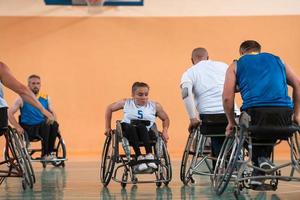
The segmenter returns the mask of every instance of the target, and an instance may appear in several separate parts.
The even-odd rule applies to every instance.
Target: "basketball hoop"
[[[106,0],[85,0],[87,4],[88,8],[88,12],[91,14],[96,14],[100,12],[101,12],[102,7],[104,4]]]

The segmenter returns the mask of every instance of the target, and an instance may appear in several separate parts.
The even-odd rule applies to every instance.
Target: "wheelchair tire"
[[[28,185],[31,188],[33,188],[33,179],[31,175],[28,163],[22,150],[22,147],[20,142],[19,137],[16,136],[17,133],[14,133],[12,129],[10,127],[8,132],[10,140],[12,153],[13,157],[15,158],[18,169],[17,169],[22,175],[22,187],[26,189]],[[26,186],[26,187],[23,186],[27,185]]]
[[[241,153],[241,149],[243,148],[244,138],[241,130],[241,134],[238,137],[238,139],[234,137],[226,137],[222,147],[216,164],[214,173],[212,181],[213,181],[213,187],[217,195],[221,195],[225,190],[231,178],[233,172],[236,166],[239,154]],[[229,158],[229,160],[226,159]]]
[[[103,185],[105,187],[108,185],[111,179],[114,168],[115,163],[116,159],[118,141],[118,137],[116,132],[114,131],[111,135],[107,136],[105,141],[102,153],[100,171],[100,178]]]
[[[166,167],[166,171],[162,171],[161,178],[162,176],[165,180],[169,180],[168,181],[164,181],[164,184],[167,186],[170,182],[172,179],[172,167],[169,152],[168,154],[167,148],[164,142],[163,144],[163,155],[164,163]]]
[[[187,185],[190,180],[190,177],[186,177],[188,176],[187,174],[190,168],[190,166],[195,155],[195,152],[191,151],[192,143],[193,145],[197,138],[197,131],[192,131],[189,135],[185,148],[182,159],[180,171],[180,178],[182,182],[186,185]]]
[[[298,132],[297,132],[292,135],[294,136],[289,139],[289,143],[291,151],[292,159],[292,166],[293,166],[292,170],[295,169],[296,169],[297,172],[300,173],[300,133]]]
[[[16,141],[18,141],[23,153],[24,157],[25,164],[27,165],[29,176],[30,174],[33,184],[37,181],[36,180],[35,175],[31,161],[31,157],[30,157],[24,142],[26,141],[25,140],[17,134],[14,134],[15,138],[16,136]],[[22,143],[23,141],[23,144],[20,143]]]
[[[59,159],[66,159],[67,154],[66,150],[66,146],[64,141],[63,138],[59,135],[56,140],[57,142],[57,143],[54,148],[55,157]],[[51,162],[52,165],[56,167],[65,167],[65,161],[55,161]]]
[[[161,187],[162,183],[160,182],[156,182],[156,186],[159,187]]]

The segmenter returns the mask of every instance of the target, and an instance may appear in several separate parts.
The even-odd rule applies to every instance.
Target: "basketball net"
[[[92,14],[96,14],[101,12],[103,8],[103,6],[106,0],[85,0],[87,4],[88,8],[88,13]]]

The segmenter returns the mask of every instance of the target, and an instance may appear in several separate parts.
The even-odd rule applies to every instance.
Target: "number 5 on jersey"
[[[142,110],[138,110],[138,119],[143,119],[143,111]]]

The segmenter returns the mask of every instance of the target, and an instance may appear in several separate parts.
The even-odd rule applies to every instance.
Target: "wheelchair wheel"
[[[158,167],[158,171],[156,173],[157,180],[161,181],[161,182],[156,182],[156,186],[159,187],[162,185],[162,181],[167,187],[172,178],[172,168],[169,154],[168,153],[167,148],[164,142],[162,140],[162,153],[160,159],[159,157],[160,163]]]
[[[15,134],[14,134],[16,141],[20,144],[17,144],[21,147],[24,158],[25,163],[27,166],[29,174],[31,177],[33,183],[37,182],[36,181],[35,175],[31,161],[31,157],[29,155],[28,150],[27,152],[25,141],[23,137],[22,136],[20,137],[15,130]]]
[[[56,139],[54,149],[54,153],[56,158],[59,159],[66,159],[66,154],[67,154],[66,150],[66,146],[62,137],[59,135]],[[65,161],[63,160],[59,160],[61,161],[55,161],[51,162],[53,166],[58,167],[60,166],[65,167]]]
[[[181,165],[180,172],[180,176],[181,180],[185,185],[189,183],[189,181],[193,181],[192,177],[190,174],[190,168],[195,156],[196,152],[197,140],[198,132],[196,129],[190,133],[186,145],[183,155]]]
[[[242,147],[243,147],[244,139],[243,134],[238,135],[240,136],[228,137],[226,138],[221,149],[216,165],[213,177],[212,179],[213,183],[213,187],[217,195],[221,195],[225,190],[231,178],[232,174],[235,169],[238,158],[241,153]]]
[[[116,159],[116,153],[117,155],[116,146],[118,145],[117,132],[116,134],[115,132],[108,136],[107,136],[105,141],[102,153],[102,157],[100,169],[100,177],[102,184],[106,187],[109,183],[111,179],[114,168],[115,163]]]
[[[294,170],[295,168],[300,174],[300,134],[299,132],[295,132],[297,133],[294,133],[293,138],[292,136],[289,140],[289,142],[291,150],[292,162]]]
[[[33,180],[30,169],[29,165],[22,150],[22,148],[21,143],[19,139],[16,135],[18,133],[14,133],[10,127],[8,132],[10,140],[10,142],[9,140],[11,147],[10,146],[11,151],[11,155],[15,158],[16,162],[17,171],[19,171],[22,175],[23,180],[22,181],[22,186],[24,190],[26,189],[27,185],[31,188],[33,188]]]

